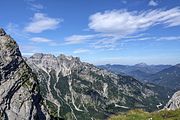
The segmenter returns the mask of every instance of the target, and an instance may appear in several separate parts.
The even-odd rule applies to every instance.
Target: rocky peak
[[[175,66],[180,68],[180,64],[176,64]]]
[[[47,71],[51,71],[52,69],[56,71],[63,71],[63,74],[67,74],[71,71],[68,70],[71,69],[73,67],[80,65],[81,63],[79,58],[70,56],[66,56],[62,54],[57,57],[51,54],[35,53],[37,54],[35,54],[29,58],[28,58],[27,62],[32,66],[32,64],[34,64],[40,68],[42,68]]]
[[[48,60],[53,60],[57,59],[55,60],[66,61],[80,61],[80,58],[71,56],[67,56],[63,54],[61,54],[58,56],[57,57],[52,54],[37,53],[36,53],[30,57],[30,59],[34,59],[45,60],[50,59]]]
[[[137,67],[144,67],[149,66],[145,63],[139,63],[134,65]]]
[[[6,35],[6,31],[5,33],[4,29],[0,28],[0,36],[2,36]]]
[[[67,56],[63,54],[60,54],[57,58],[61,59],[62,60],[69,60],[80,61],[80,58],[79,57]]]
[[[7,77],[8,77],[3,70],[9,71],[10,72],[21,63],[22,63],[23,58],[22,60],[21,54],[19,50],[19,48],[15,41],[8,35],[6,35],[3,29],[1,29],[1,33],[4,33],[4,36],[0,36],[0,62],[1,74],[1,78],[0,82],[4,81],[6,78]]]
[[[36,53],[29,58],[36,58],[41,59],[43,57],[43,53]]]
[[[56,58],[54,55],[50,54],[39,53],[35,53],[35,54],[30,57],[30,58],[37,59],[52,59]]]

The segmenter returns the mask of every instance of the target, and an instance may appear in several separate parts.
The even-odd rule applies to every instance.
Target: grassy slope
[[[120,113],[120,114],[116,116],[112,116],[108,119],[111,120],[180,120],[180,108],[179,110],[171,111],[173,110],[169,111],[163,110],[164,111],[157,112],[153,112],[151,113],[140,110],[130,110],[129,112],[125,113]]]

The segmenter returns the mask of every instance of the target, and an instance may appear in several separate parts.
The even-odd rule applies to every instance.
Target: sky
[[[180,0],[12,0],[1,0],[0,9],[0,27],[4,28],[8,34],[10,34],[17,42],[23,55],[26,56],[30,56],[36,53],[49,53],[57,56],[61,54],[70,55],[80,57],[81,60],[87,62],[97,65],[104,64],[126,64],[130,65],[143,62],[149,64],[175,64],[180,63]]]

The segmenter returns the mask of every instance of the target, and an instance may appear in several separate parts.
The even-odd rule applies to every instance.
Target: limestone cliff
[[[3,29],[0,29],[0,119],[17,120],[32,120],[39,119],[41,120],[50,119],[50,117],[46,111],[41,103],[42,103],[42,99],[39,91],[38,82],[36,76],[32,71],[31,69],[22,58],[19,48],[16,42],[8,35],[6,33]]]

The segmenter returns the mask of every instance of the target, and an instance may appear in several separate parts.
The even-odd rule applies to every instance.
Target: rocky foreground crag
[[[178,91],[175,93],[174,94],[170,100],[169,101],[164,108],[165,109],[169,110],[173,110],[180,109],[180,91]]]
[[[23,59],[19,50],[19,48],[15,41],[8,35],[6,33],[3,29],[0,29],[0,119],[5,120],[30,120],[39,119],[41,120],[50,119],[50,117],[41,103],[42,99],[39,91],[38,82],[36,76],[32,71],[31,69],[26,63]]]

